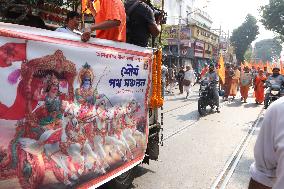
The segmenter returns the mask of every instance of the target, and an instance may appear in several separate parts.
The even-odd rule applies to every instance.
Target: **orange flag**
[[[264,68],[262,61],[260,60],[258,64],[258,67],[263,70]]]
[[[248,66],[251,70],[252,66],[252,63],[250,62],[249,61]]]
[[[258,69],[259,66],[255,60],[254,65],[255,69]]]
[[[221,79],[223,84],[225,83],[225,69],[224,60],[222,54],[221,54],[219,58],[218,65],[219,65],[218,74],[220,78]]]
[[[284,70],[282,60],[280,60],[280,72],[283,76],[284,74]]]
[[[91,12],[87,7],[87,2],[89,1],[85,0],[81,0],[81,5],[82,9],[81,9],[83,14],[91,14]],[[94,1],[93,2],[93,6],[97,13],[100,9],[100,0],[96,0]]]
[[[266,62],[267,72],[271,74],[272,73],[272,69],[270,63],[268,61]]]

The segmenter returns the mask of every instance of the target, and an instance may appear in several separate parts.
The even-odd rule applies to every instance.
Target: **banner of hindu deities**
[[[81,42],[79,36],[9,24],[0,23],[0,139],[0,188],[50,188],[55,188],[61,185],[76,186],[84,188],[92,185],[98,186],[117,175],[140,163],[144,157],[147,144],[148,105],[147,98],[151,82],[149,78],[151,74],[152,51],[131,45],[98,39],[93,39],[88,43]],[[81,187],[80,183],[83,180],[91,181]]]

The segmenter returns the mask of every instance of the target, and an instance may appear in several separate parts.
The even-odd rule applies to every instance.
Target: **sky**
[[[230,31],[230,33],[235,29],[241,25],[245,20],[246,15],[250,13],[251,14],[256,17],[257,21],[258,20],[262,19],[258,10],[260,6],[268,4],[270,0],[195,0],[195,4],[199,7],[203,7],[206,5],[208,6],[202,10],[206,11],[212,17],[213,23],[212,28],[220,28],[220,24],[222,28],[226,32]],[[253,44],[254,45],[256,41],[269,38],[273,38],[274,36],[273,32],[266,30],[262,24],[258,21],[259,30],[259,34]]]

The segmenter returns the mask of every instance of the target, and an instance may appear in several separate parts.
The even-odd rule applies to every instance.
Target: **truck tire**
[[[108,188],[121,189],[127,189],[131,186],[134,179],[135,173],[135,171],[136,167],[133,168],[122,174],[112,180],[107,184],[108,186]]]

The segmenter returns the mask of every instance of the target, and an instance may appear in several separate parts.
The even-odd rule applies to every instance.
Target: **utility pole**
[[[181,44],[181,28],[182,12],[182,1],[184,0],[179,0],[179,16],[178,31],[178,60],[177,64],[178,63],[177,67],[179,68],[180,66],[180,56],[181,56],[180,52],[181,48],[180,50]]]

